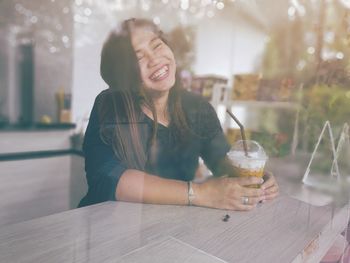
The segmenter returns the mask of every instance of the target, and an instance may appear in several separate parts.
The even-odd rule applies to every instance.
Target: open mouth
[[[149,80],[155,81],[159,81],[164,79],[168,76],[169,72],[169,66],[167,65],[165,65],[163,66],[152,74],[149,78],[151,79]]]

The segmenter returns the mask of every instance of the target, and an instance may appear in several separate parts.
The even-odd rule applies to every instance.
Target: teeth
[[[166,69],[164,68],[160,70],[159,70],[156,75],[156,77],[157,77],[165,73],[166,71]]]
[[[167,65],[166,67],[165,65],[164,67],[157,71],[153,74],[152,74],[151,78],[152,80],[156,80],[161,77],[165,75],[167,73],[168,69]]]

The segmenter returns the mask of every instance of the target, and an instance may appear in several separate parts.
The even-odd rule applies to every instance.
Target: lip
[[[169,76],[169,74],[170,68],[168,64],[163,64],[163,65],[157,68],[149,77],[150,80],[154,82],[160,81],[163,80]],[[164,75],[159,78],[155,79],[154,78],[154,74],[163,68],[166,67],[166,71]]]

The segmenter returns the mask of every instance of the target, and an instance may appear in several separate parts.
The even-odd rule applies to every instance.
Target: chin
[[[175,84],[175,77],[176,76],[165,79],[164,80],[157,83],[152,83],[152,82],[147,85],[147,90],[154,92],[162,92],[169,91]]]

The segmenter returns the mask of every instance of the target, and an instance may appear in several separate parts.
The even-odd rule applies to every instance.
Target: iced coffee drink
[[[246,142],[247,152],[244,149],[244,144],[242,140],[235,143],[227,155],[235,169],[237,174],[241,177],[251,176],[256,177],[263,177],[264,173],[264,169],[266,162],[268,158],[263,148],[257,142],[250,140],[244,141]],[[251,185],[248,187],[258,188],[261,186],[259,185]]]

